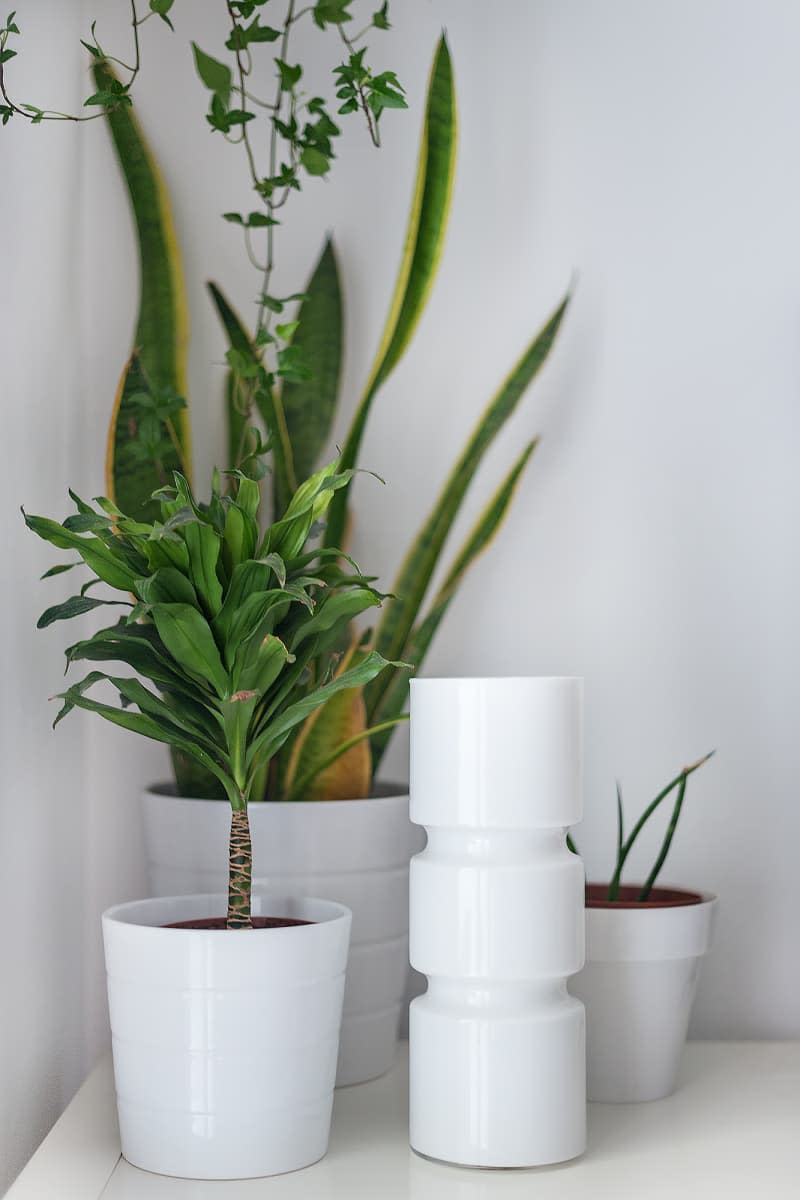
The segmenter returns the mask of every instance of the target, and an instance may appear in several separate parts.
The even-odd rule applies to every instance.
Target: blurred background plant
[[[407,107],[402,86],[393,71],[374,72],[367,63],[366,34],[390,29],[388,4],[376,11],[358,33],[350,35],[354,0],[324,0],[299,8],[290,0],[272,26],[261,19],[278,8],[274,0],[228,2],[229,34],[219,59],[192,43],[196,71],[210,95],[206,120],[212,131],[238,146],[246,159],[256,205],[252,212],[226,211],[224,219],[241,230],[246,254],[261,276],[254,323],[245,323],[216,283],[208,288],[227,335],[227,465],[262,483],[262,498],[273,514],[285,510],[297,484],[321,460],[339,403],[343,340],[343,291],[333,239],[328,237],[304,288],[284,297],[272,293],[278,233],[288,202],[306,178],[329,173],[339,132],[330,103],[311,89],[303,65],[290,54],[297,24],[304,18],[339,34],[344,59],[334,72],[338,116],[360,113],[373,144],[379,145],[384,110]],[[127,66],[100,46],[94,25],[86,47],[92,58],[96,91],[86,100],[89,116],[52,113],[10,100],[0,62],[4,122],[14,116],[31,120],[107,118],[133,208],[141,263],[141,293],[134,349],[117,391],[108,438],[106,491],[129,511],[148,513],[149,496],[177,469],[190,478],[191,440],[185,397],[187,321],[180,257],[167,193],[154,159],[131,109],[131,88],[140,67],[138,26],[155,16],[169,24],[172,2],[153,0],[142,17],[131,2],[134,60]],[[536,438],[524,446],[430,596],[432,581],[467,490],[486,453],[549,355],[569,302],[567,294],[533,338],[489,402],[400,565],[376,629],[353,634],[330,652],[341,665],[373,649],[418,671],[467,570],[490,543],[507,512],[519,480],[535,448]],[[342,471],[357,469],[363,436],[374,399],[408,348],[436,277],[448,223],[455,168],[457,125],[456,98],[450,50],[443,35],[436,49],[429,81],[406,235],[384,329],[341,452]],[[369,687],[341,691],[302,725],[273,761],[266,793],[269,799],[344,799],[368,797],[392,732],[405,717],[409,672],[388,668]],[[345,547],[352,515],[350,482],[335,494],[321,535],[323,548]],[[218,795],[218,783],[178,752],[172,756],[180,793],[194,796]],[[273,45],[275,97],[267,99],[255,93],[257,50]],[[0,58],[8,59],[8,40],[19,33],[12,16],[0,32]],[[260,165],[256,129],[267,125],[265,162]]]

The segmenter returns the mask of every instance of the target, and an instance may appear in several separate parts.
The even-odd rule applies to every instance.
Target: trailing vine
[[[380,146],[380,121],[386,109],[407,107],[402,86],[393,70],[374,71],[367,61],[367,35],[390,28],[387,0],[355,34],[348,33],[356,0],[320,0],[298,7],[298,0],[218,0],[225,5],[229,25],[224,47],[214,55],[191,41],[196,73],[210,95],[206,120],[212,132],[241,147],[257,203],[251,212],[226,211],[222,218],[241,229],[247,256],[260,277],[251,349],[231,348],[226,356],[235,379],[239,407],[248,421],[254,410],[279,404],[274,395],[277,381],[307,379],[313,370],[291,343],[298,322],[278,319],[303,294],[275,295],[273,284],[276,262],[276,236],[289,201],[307,179],[327,176],[335,156],[335,143],[342,131],[334,118],[360,113],[373,146]],[[150,0],[145,12],[141,0],[129,0],[133,62],[110,52],[98,39],[96,20],[82,44],[94,60],[114,65],[116,78],[84,100],[83,111],[70,114],[14,99],[5,69],[18,52],[12,46],[21,33],[13,11],[0,29],[0,120],[23,119],[35,125],[50,120],[86,122],[133,103],[132,90],[141,69],[140,28],[155,16],[174,32],[171,15],[176,0]],[[337,31],[345,57],[333,72],[336,107],[309,82],[303,64],[293,56],[294,36],[301,21],[310,21],[319,29]],[[271,49],[275,88],[271,96],[264,96],[258,84],[259,50]],[[268,428],[269,441],[254,440],[248,464],[255,473],[260,459],[274,441],[276,430]],[[142,454],[153,449],[143,445]]]

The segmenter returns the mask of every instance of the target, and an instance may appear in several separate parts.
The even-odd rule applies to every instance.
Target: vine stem
[[[0,94],[8,107],[15,113],[31,122],[54,121],[68,121],[76,123],[84,123],[101,118],[119,106],[101,106],[99,111],[89,114],[78,115],[52,110],[37,110],[30,112],[13,101],[8,92],[5,77],[4,65],[0,53]],[[141,64],[139,28],[155,12],[150,12],[140,19],[135,0],[130,0],[131,20],[133,31],[135,58],[133,67],[128,66],[119,59],[108,55],[109,60],[117,63],[130,72],[130,78],[125,86],[126,92],[130,89],[140,70]],[[5,33],[0,40],[0,51],[5,49],[9,33]]]
[[[257,318],[257,330],[264,324],[268,332],[271,323],[272,312],[267,310],[265,300],[268,294],[274,267],[274,225],[270,224],[266,230],[267,253]],[[295,0],[289,0],[281,40],[280,58],[283,62],[287,61],[290,32],[295,19]],[[269,151],[269,178],[274,178],[277,164],[277,129],[273,118],[271,125]],[[277,86],[273,108],[275,117],[280,113],[283,104],[284,92],[282,77],[279,71]],[[269,216],[273,218],[276,207],[270,195],[264,197]]]
[[[364,114],[372,143],[378,149],[381,145],[377,120],[369,107],[363,86],[360,82],[356,85],[359,97],[360,106]],[[356,51],[353,41],[348,38],[341,23],[338,27],[341,38],[350,55],[354,55]],[[363,36],[363,30],[357,37]]]

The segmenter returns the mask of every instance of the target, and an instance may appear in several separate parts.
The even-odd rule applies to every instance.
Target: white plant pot
[[[411,962],[428,977],[428,992],[412,1002],[410,1013],[410,1140],[412,1148],[429,1158],[475,1167],[528,1167],[563,1161],[581,1154],[585,1147],[584,1007],[567,994],[564,980],[583,965],[583,863],[566,848],[565,829],[581,818],[581,681],[573,679],[427,679],[411,681],[411,816],[428,830],[428,845],[411,863]]]
[[[249,811],[254,860],[253,887],[262,894],[322,896],[347,906],[354,914],[336,1085],[357,1084],[385,1073],[393,1063],[401,1009],[405,1006],[408,971],[408,873],[414,829],[409,820],[407,791],[385,787],[374,797],[366,800],[250,804]],[[147,790],[142,797],[150,892],[154,896],[227,890],[226,851],[231,811],[226,801],[179,798],[167,785]]]
[[[587,1096],[592,1101],[627,1103],[656,1100],[673,1093],[686,1036],[701,962],[710,945],[717,898],[709,894],[697,894],[698,902],[646,906],[632,902],[638,887],[622,889],[631,906],[586,907],[586,966],[570,983],[570,991],[585,1003],[587,1023]],[[694,894],[667,890],[667,895],[689,897]],[[654,889],[654,898],[666,889]]]
[[[134,1165],[159,1174],[201,1179],[230,1179],[279,1174],[307,1166],[325,1155],[328,1142],[351,913],[341,905],[314,899],[253,898],[253,915],[292,917],[316,923],[301,926],[243,931],[168,929],[166,923],[224,915],[226,895],[154,899],[118,905],[104,912],[102,920],[122,1154]]]

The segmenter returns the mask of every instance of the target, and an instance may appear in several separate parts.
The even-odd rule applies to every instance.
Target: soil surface
[[[684,890],[654,887],[646,901],[638,901],[637,897],[641,891],[642,885],[622,885],[619,890],[619,898],[613,901],[607,900],[608,884],[586,883],[586,907],[591,908],[658,908],[684,906],[702,903],[704,898],[698,893]]]
[[[164,928],[204,930],[226,930],[226,917],[217,917],[176,922],[161,927]],[[280,917],[252,917],[253,929],[268,929],[310,925],[316,922]]]

